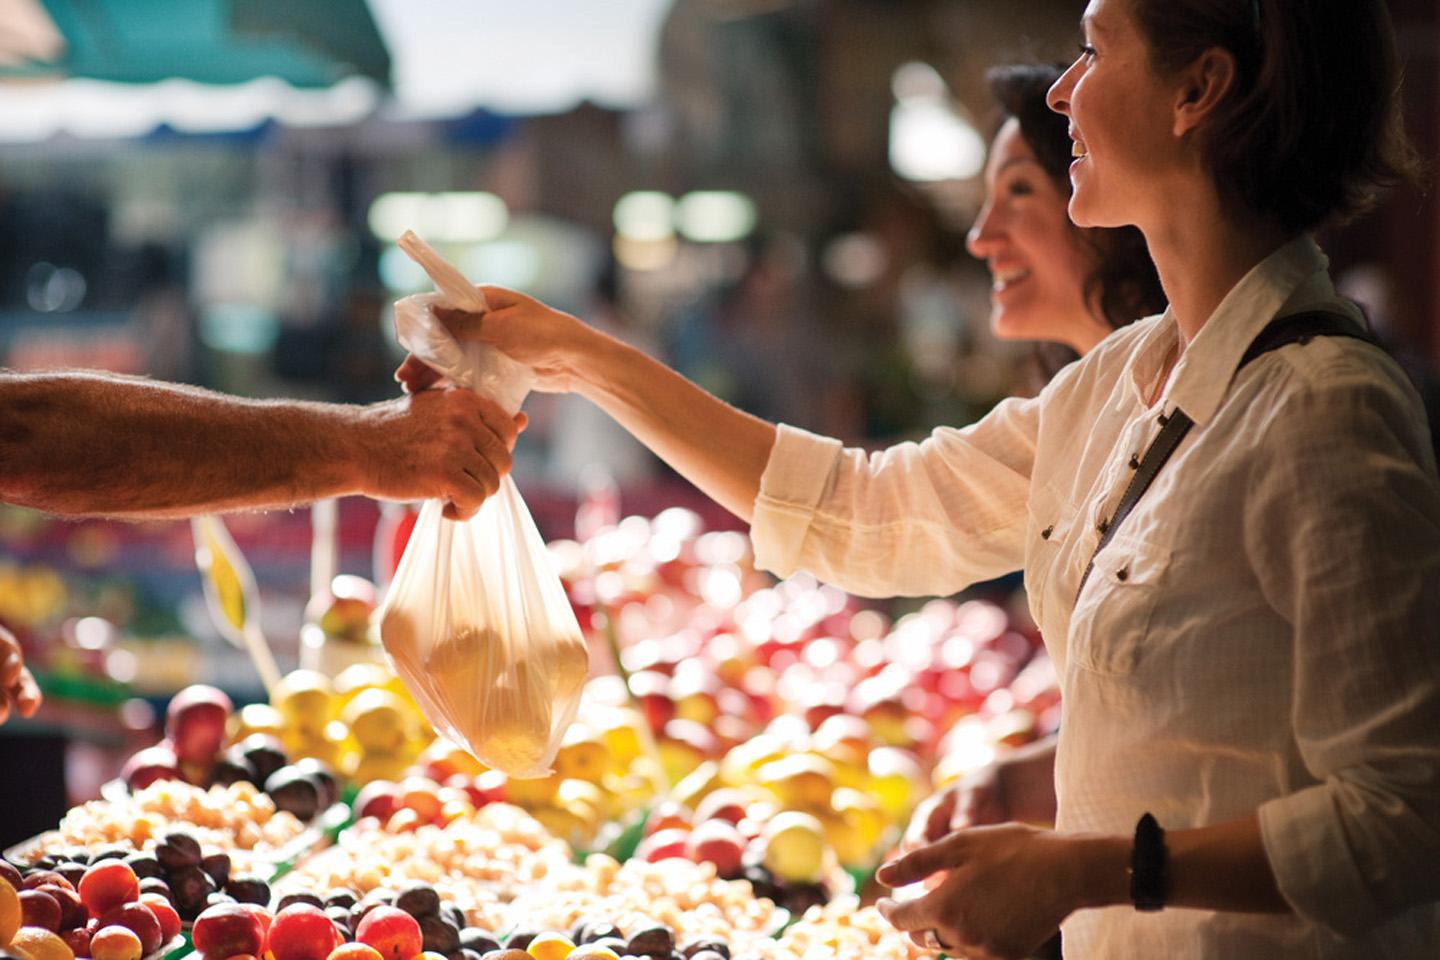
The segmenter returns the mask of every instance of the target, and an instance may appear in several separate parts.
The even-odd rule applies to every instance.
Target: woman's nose
[[[1070,106],[1070,99],[1075,80],[1075,74],[1080,61],[1078,59],[1061,75],[1047,92],[1046,102],[1051,110],[1062,115],[1069,116]]]
[[[966,236],[966,247],[970,254],[980,260],[988,259],[994,247],[994,242],[1000,234],[993,204],[987,202],[982,208],[976,220]]]

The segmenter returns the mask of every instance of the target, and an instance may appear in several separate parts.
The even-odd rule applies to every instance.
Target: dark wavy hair
[[[1111,326],[1118,327],[1163,310],[1167,302],[1145,240],[1138,228],[1074,228],[1095,255],[1096,267],[1085,282],[1085,298]],[[1018,121],[1020,133],[1044,170],[1067,197],[1072,190],[1069,175],[1072,148],[1067,119],[1049,108],[1045,96],[1064,71],[1064,66],[1048,64],[1011,64],[994,67],[986,73],[986,82],[1003,115],[1000,122],[1013,118]]]
[[[1238,81],[1201,132],[1220,195],[1238,209],[1276,221],[1290,233],[1346,221],[1370,208],[1391,185],[1417,181],[1424,170],[1405,134],[1400,99],[1400,66],[1386,0],[1131,0],[1136,22],[1149,48],[1152,65],[1164,75],[1179,71],[1212,47],[1229,51],[1236,61]]]

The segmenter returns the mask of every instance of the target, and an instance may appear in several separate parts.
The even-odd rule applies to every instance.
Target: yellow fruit
[[[73,951],[58,935],[41,927],[23,926],[15,933],[9,948],[13,952],[18,951],[32,960],[75,960]]]
[[[352,759],[344,769],[348,778],[358,784],[364,784],[376,780],[400,781],[411,762],[407,754],[366,753]]]
[[[850,829],[854,831],[869,848],[873,848],[880,839],[887,825],[885,813],[873,798],[857,790],[842,787],[836,789],[832,797],[832,806],[835,812]]]
[[[872,751],[869,762],[870,783],[866,793],[873,797],[891,820],[897,822],[906,820],[915,803],[917,786],[923,782],[923,770],[912,753],[892,747],[879,747]]]
[[[555,762],[555,771],[565,777],[598,783],[610,767],[610,753],[601,742],[586,739],[564,744],[558,753]]]
[[[17,892],[8,882],[0,878],[0,947],[9,944],[22,923],[22,912]]]
[[[487,768],[467,750],[447,738],[437,738],[424,748],[418,759],[418,763],[428,766],[433,764],[443,770],[448,771],[447,776],[457,773],[472,777],[484,772]],[[433,778],[439,780],[444,778],[431,774]]]
[[[639,730],[633,725],[626,724],[613,727],[602,732],[601,739],[611,758],[611,772],[624,773],[632,761],[641,756],[644,749]]]
[[[585,819],[571,810],[555,807],[544,807],[531,812],[532,816],[543,826],[550,835],[573,845],[583,845],[593,833],[589,828]]]
[[[557,774],[544,777],[525,779],[510,778],[506,787],[506,797],[509,802],[527,809],[531,810],[548,803],[554,799],[564,778]]]
[[[333,678],[333,693],[337,701],[337,706],[342,709],[362,690],[373,688],[388,688],[389,684],[397,679],[388,669],[377,663],[359,662],[346,667]]]
[[[735,746],[727,753],[722,761],[722,777],[727,784],[736,785],[753,781],[755,771],[767,763],[785,756],[791,752],[784,742],[772,734],[763,733]]]
[[[792,811],[779,813],[768,822],[762,834],[764,845],[763,864],[781,880],[797,883],[818,883],[823,871],[826,842],[823,826],[818,819],[808,814]]]
[[[398,753],[408,739],[409,723],[406,707],[394,694],[384,689],[372,688],[359,691],[342,711],[340,718],[364,752]]]
[[[262,703],[246,704],[230,717],[227,723],[227,734],[230,742],[238,742],[256,732],[280,737],[284,727],[284,719],[271,705]]]
[[[543,933],[533,939],[525,951],[536,960],[565,960],[575,948],[575,944],[567,937],[558,933]]]
[[[786,807],[810,810],[824,810],[829,808],[835,784],[833,765],[825,759],[809,754],[796,754],[764,764],[756,773],[756,779],[762,785],[773,791]]]
[[[306,670],[297,670],[285,675],[271,692],[271,705],[279,712],[287,728],[319,735],[334,717],[334,703],[332,687],[328,678],[318,672]]]

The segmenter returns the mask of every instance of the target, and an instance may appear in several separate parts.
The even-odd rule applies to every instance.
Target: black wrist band
[[[1164,841],[1164,832],[1153,815],[1147,812],[1141,817],[1136,826],[1130,866],[1130,897],[1138,911],[1159,911],[1165,906],[1168,890],[1167,865],[1167,853]]]

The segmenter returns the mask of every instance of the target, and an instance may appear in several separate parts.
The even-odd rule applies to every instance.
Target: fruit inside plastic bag
[[[425,502],[378,616],[382,643],[393,666],[437,731],[466,746],[485,764],[516,777],[545,776],[578,707],[588,671],[588,653],[575,616],[526,506],[510,476],[468,522],[445,520],[442,501]],[[530,370],[483,344],[456,342],[434,314],[435,306],[453,306],[478,312],[484,309],[483,296],[422,242],[409,233],[400,243],[434,278],[441,293],[407,298],[396,303],[396,326],[401,344],[457,385],[475,389],[515,414],[530,387]]]

